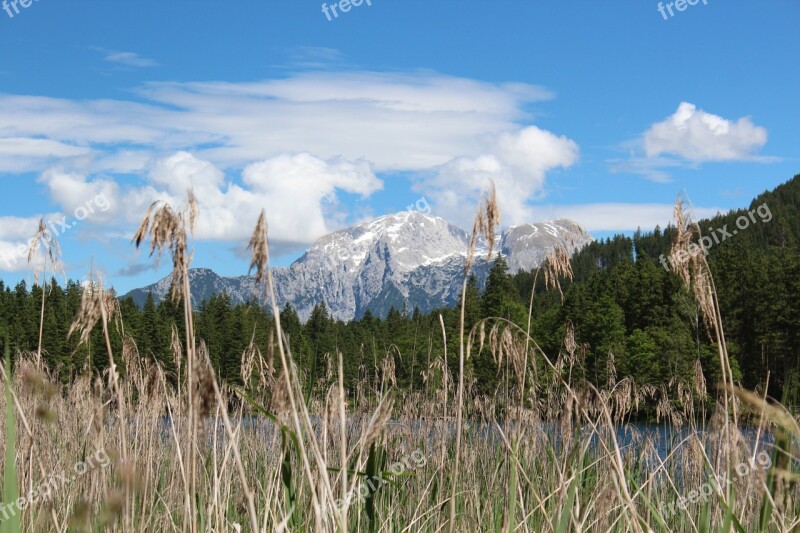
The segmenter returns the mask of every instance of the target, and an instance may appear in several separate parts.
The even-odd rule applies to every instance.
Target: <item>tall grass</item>
[[[185,372],[169,375],[155,362],[139,354],[135,342],[125,335],[113,301],[100,282],[88,284],[74,329],[85,340],[93,327],[119,329],[124,341],[119,354],[107,343],[109,370],[100,376],[87,370],[66,387],[35,353],[17,353],[15,368],[4,370],[6,426],[0,437],[5,446],[4,495],[6,502],[34,491],[34,496],[1,522],[5,531],[354,531],[789,531],[798,528],[797,451],[800,427],[783,406],[732,384],[711,275],[695,264],[686,284],[697,294],[720,341],[720,363],[726,380],[718,398],[709,395],[700,368],[692,381],[639,387],[629,379],[617,380],[611,357],[607,383],[594,385],[575,378],[586,354],[569,327],[559,354],[545,354],[527,329],[495,317],[466,332],[462,313],[458,377],[450,379],[445,353],[435,355],[423,370],[426,388],[412,392],[396,391],[391,351],[379,365],[380,380],[363,379],[356,385],[358,403],[347,405],[342,360],[356,354],[328,354],[333,368],[322,378],[328,392],[309,397],[281,325],[270,268],[266,215],[262,213],[249,244],[263,303],[272,309],[275,319],[269,346],[249,346],[242,357],[244,387],[234,388],[217,379],[204,341],[195,338],[190,301],[188,239],[196,212],[192,196],[180,213],[165,205],[151,207],[136,237],[136,246],[149,239],[152,253],[165,251],[173,257],[173,296],[184,303],[186,335],[183,344],[173,335],[173,359],[186,362]],[[509,386],[491,397],[473,393],[466,378],[466,362],[476,357],[493,357]],[[479,238],[492,239],[498,214],[490,197],[477,216],[470,254]],[[571,273],[564,250],[555,250],[543,269],[544,283],[552,287]],[[644,404],[655,405],[662,424],[658,433],[627,423]],[[39,494],[55,478],[46,498]],[[95,457],[108,457],[108,463],[91,462]]]

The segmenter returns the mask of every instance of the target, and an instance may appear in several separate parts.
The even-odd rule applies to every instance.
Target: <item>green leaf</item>
[[[559,522],[556,529],[556,533],[567,533],[569,530],[570,514],[575,502],[577,483],[573,481],[568,490],[568,498],[563,508]]]
[[[721,531],[726,532],[730,531],[731,525],[739,533],[745,533],[745,530],[733,512],[733,506],[726,504],[722,497],[718,497],[721,504],[725,510],[725,514],[723,524]],[[735,498],[735,491],[733,488],[730,493],[731,504]]]
[[[369,523],[370,531],[377,531],[377,517],[376,496],[382,484],[376,481],[381,477],[380,473],[384,466],[386,461],[386,453],[384,448],[373,443],[370,448],[366,466],[367,476],[367,485],[368,491],[364,501],[365,505],[365,510]],[[369,480],[375,480],[374,484]]]

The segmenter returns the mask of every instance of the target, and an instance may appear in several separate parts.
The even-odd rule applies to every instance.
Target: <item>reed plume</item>
[[[573,281],[573,274],[569,251],[563,243],[558,243],[549,253],[544,264],[544,279],[546,288],[557,288],[563,302],[564,296],[561,285],[560,280],[565,279],[569,281]]]
[[[61,249],[56,237],[49,230],[43,218],[41,218],[36,232],[29,245],[27,259],[28,265],[33,267],[34,284],[40,285],[40,275],[43,282],[40,286],[42,291],[42,298],[40,310],[40,316],[37,351],[37,361],[41,361],[42,353],[42,342],[44,322],[44,315],[47,284],[46,276],[48,259],[54,273],[65,275],[61,259]],[[35,261],[40,252],[42,256],[41,265]]]
[[[721,312],[711,270],[707,260],[705,250],[696,241],[702,239],[702,233],[698,223],[694,219],[691,203],[683,192],[678,195],[674,208],[676,232],[670,254],[673,271],[680,277],[686,287],[692,292],[713,339],[717,345],[723,384],[723,396],[725,412],[732,412],[734,424],[737,424],[737,409],[736,402],[729,391],[735,387],[723,326]]]

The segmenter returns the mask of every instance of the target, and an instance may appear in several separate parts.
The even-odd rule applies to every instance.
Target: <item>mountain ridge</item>
[[[315,241],[304,254],[289,266],[273,269],[277,299],[280,307],[290,302],[302,320],[307,319],[316,303],[324,302],[333,317],[345,321],[359,318],[368,312],[384,317],[391,307],[410,310],[417,307],[424,312],[456,303],[470,238],[467,232],[441,218],[412,210],[387,215],[324,235]],[[594,240],[581,226],[571,220],[560,219],[505,228],[498,236],[498,251],[503,254],[511,271],[529,270],[538,266],[554,246],[562,243],[572,254]],[[190,269],[191,296],[197,305],[215,294],[227,293],[234,304],[252,300],[258,292],[253,276],[223,277],[206,268]],[[158,302],[169,293],[170,276],[128,293],[140,307],[150,292]],[[482,286],[493,261],[486,261],[487,249],[484,243],[479,243],[473,270]]]

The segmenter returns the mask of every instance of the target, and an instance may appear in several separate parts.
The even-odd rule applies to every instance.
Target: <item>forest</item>
[[[473,277],[467,285],[465,304],[466,332],[486,317],[503,317],[526,329],[531,305],[531,335],[547,354],[563,353],[566,330],[572,330],[580,353],[572,376],[595,384],[630,377],[638,386],[672,384],[691,379],[698,361],[709,384],[720,381],[716,353],[696,302],[677,275],[664,269],[659,258],[669,254],[674,236],[673,225],[595,242],[572,257],[574,280],[562,279],[559,288],[545,288],[540,275],[531,295],[538,271],[512,273],[501,256],[497,258],[483,289]],[[699,222],[702,230],[736,226],[736,219],[757,206],[767,204],[773,216],[767,223],[761,220],[709,249],[708,259],[718,293],[734,378],[747,390],[767,386],[771,395],[789,405],[796,405],[800,324],[800,175],[754,199],[749,206]],[[430,386],[431,364],[447,342],[449,375],[457,375],[459,309],[444,308],[425,315],[414,309],[392,309],[384,319],[369,314],[349,323],[333,320],[321,302],[303,324],[289,304],[282,309],[281,320],[308,394],[328,388],[338,352],[343,354],[345,383],[350,391],[359,379],[378,380],[387,355],[393,358],[397,387],[412,391]],[[98,374],[109,366],[102,334],[95,330],[86,344],[78,344],[77,334],[68,338],[69,328],[80,306],[82,287],[73,280],[63,285],[53,277],[45,287],[21,282],[12,288],[0,281],[0,338],[8,337],[13,353],[37,350],[41,299],[45,296],[42,346],[43,358],[62,383],[69,383],[89,365]],[[242,384],[242,358],[248,348],[261,351],[269,365],[281,366],[274,356],[271,314],[262,302],[233,306],[224,294],[195,304],[196,337],[206,343],[212,364],[224,383]],[[120,299],[110,337],[115,353],[121,353],[123,335],[134,340],[141,355],[158,362],[175,383],[180,362],[173,359],[173,342],[185,337],[181,302],[155,302],[150,298],[140,310],[130,299]],[[466,363],[467,383],[473,394],[493,395],[504,386],[494,358],[476,348]],[[124,371],[124,360],[115,362]]]

